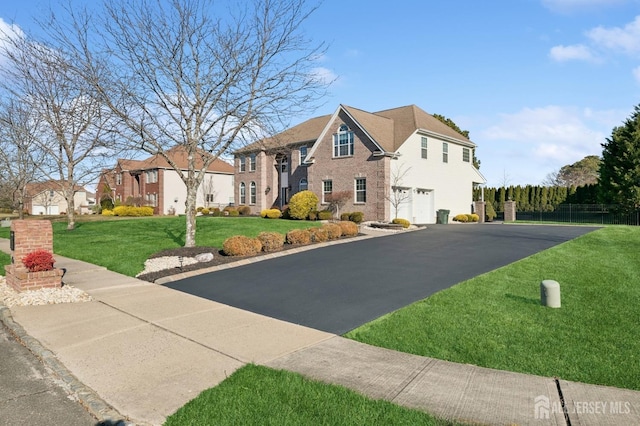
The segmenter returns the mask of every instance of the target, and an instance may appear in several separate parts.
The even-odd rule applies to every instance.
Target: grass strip
[[[360,425],[453,425],[457,423],[441,420],[423,412],[402,407],[383,400],[373,400],[340,386],[326,384],[307,379],[298,374],[249,364],[239,369],[219,385],[205,391],[167,418],[164,426],[211,425]]]
[[[601,229],[496,270],[467,281],[362,326],[348,333],[346,337],[365,343],[409,353],[462,363],[583,382],[640,390],[640,322],[638,318],[638,302],[640,295],[640,227],[615,226]],[[540,306],[540,283],[544,278],[559,281],[561,287],[562,307],[558,309]]]

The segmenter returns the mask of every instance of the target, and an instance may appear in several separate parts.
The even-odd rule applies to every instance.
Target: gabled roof
[[[164,169],[172,169],[172,167],[163,156],[156,154],[144,160],[137,160],[119,159],[118,162],[122,170],[130,171],[133,170],[143,170],[163,168]],[[188,169],[188,161],[186,149],[182,146],[176,146],[166,151],[167,157],[168,155],[180,169],[184,170]],[[234,172],[233,166],[222,160],[217,157],[209,166],[207,170],[213,172],[233,174]],[[196,159],[196,167],[199,168],[204,164],[203,158],[209,155],[206,151],[198,150],[198,156]]]
[[[340,110],[345,111],[354,121],[357,126],[366,134],[385,152],[394,152],[415,132],[437,136],[471,147],[476,146],[469,139],[415,105],[411,105],[372,113],[345,105],[340,105],[334,114],[322,116],[310,119],[275,136],[256,142],[236,151],[235,154],[243,154],[263,150],[270,150],[305,142],[314,142],[327,131],[327,126],[333,117],[337,116]]]
[[[64,185],[64,181],[56,180],[50,180],[42,182],[35,182],[29,183],[25,186],[26,192],[29,196],[33,197],[44,192],[53,190],[54,192],[58,192],[62,191],[62,185]],[[75,192],[86,192],[85,188],[77,184],[73,186]]]

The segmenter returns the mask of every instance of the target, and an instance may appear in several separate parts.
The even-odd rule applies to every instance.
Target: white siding
[[[479,181],[479,174],[474,168],[472,162],[463,162],[463,146],[452,142],[442,140],[435,137],[427,136],[427,159],[423,159],[421,155],[421,139],[425,136],[415,133],[398,149],[399,157],[392,161],[392,168],[391,185],[393,185],[393,175],[404,170],[408,171],[401,180],[401,186],[411,188],[411,198],[407,206],[402,206],[403,213],[408,215],[407,219],[415,223],[436,223],[436,211],[442,209],[450,210],[449,218],[461,213],[471,213],[473,181]],[[448,163],[443,163],[443,142],[448,142]]]
[[[164,191],[163,195],[164,201],[164,210],[161,214],[167,214],[170,207],[174,207],[176,214],[185,214],[186,210],[185,201],[186,203],[186,186],[175,170],[164,170]],[[215,173],[209,173],[206,178],[212,177],[212,183],[215,195],[215,203],[224,206],[228,205],[233,199],[233,175]],[[197,192],[196,207],[201,206],[205,206],[205,199],[202,184]]]

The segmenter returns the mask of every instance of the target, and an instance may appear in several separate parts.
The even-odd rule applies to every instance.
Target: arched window
[[[252,181],[250,184],[250,204],[256,204],[256,183]]]
[[[308,190],[308,182],[306,178],[301,178],[299,184],[299,191],[303,191]]]
[[[337,134],[336,132],[333,136],[334,157],[354,156],[354,134],[347,125],[343,124],[339,128]]]
[[[246,204],[246,187],[244,182],[241,182],[239,186],[239,191],[240,205]]]

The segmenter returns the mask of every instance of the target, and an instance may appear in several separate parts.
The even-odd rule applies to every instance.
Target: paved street
[[[98,422],[77,402],[70,399],[67,393],[58,383],[54,375],[26,348],[17,341],[9,333],[5,326],[0,321],[0,425],[41,425],[48,424],[81,426],[86,425],[94,425]]]
[[[321,248],[248,265],[193,277],[167,284],[172,288],[246,310],[332,333],[341,334],[383,315],[465,280],[513,262],[596,229],[592,227],[484,224],[480,225],[438,225],[422,230]]]

